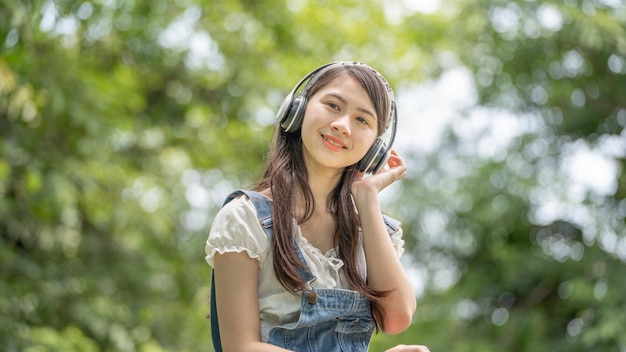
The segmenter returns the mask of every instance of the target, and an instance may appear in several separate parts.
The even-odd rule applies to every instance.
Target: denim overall
[[[368,345],[375,326],[369,300],[357,291],[342,289],[315,289],[309,284],[316,280],[306,265],[298,272],[310,288],[303,292],[301,300],[301,311],[299,321],[276,327],[270,330],[268,343],[298,352],[330,352],[334,351],[351,352],[358,352],[367,351]],[[272,205],[270,200],[260,193],[256,192],[237,190],[227,197],[224,204],[238,196],[244,194],[249,197],[255,206],[260,221],[268,236],[272,237]],[[212,280],[211,297],[211,325],[214,348],[216,352],[222,351],[217,318],[217,311],[215,301],[215,287]],[[398,230],[400,224],[396,220],[383,215],[390,235]],[[302,262],[307,264],[297,245],[294,243],[297,255]]]

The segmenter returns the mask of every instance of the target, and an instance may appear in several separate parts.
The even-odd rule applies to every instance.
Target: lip
[[[321,134],[322,139],[324,143],[328,148],[332,150],[339,151],[348,148],[342,140],[330,135],[325,134]]]

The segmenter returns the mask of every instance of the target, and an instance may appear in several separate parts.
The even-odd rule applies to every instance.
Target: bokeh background
[[[93,0],[3,0],[0,5],[0,343],[1,351],[212,351],[207,313],[211,269],[202,259],[208,228],[225,195],[235,188],[248,187],[261,173],[278,106],[297,81],[313,68],[333,60],[360,60],[383,72],[397,92],[400,116],[396,149],[408,160],[409,174],[403,181],[383,192],[386,212],[403,220],[408,250],[403,259],[415,286],[418,306],[411,329],[398,336],[375,335],[370,351],[381,351],[398,343],[425,344],[435,351],[626,351],[626,174],[626,4],[620,0],[279,0]]]

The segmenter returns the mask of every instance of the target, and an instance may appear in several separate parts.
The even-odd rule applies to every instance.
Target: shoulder
[[[214,219],[211,228],[211,232],[216,228],[223,228],[228,231],[250,232],[256,235],[266,235],[265,231],[260,219],[261,218],[271,217],[271,208],[267,208],[267,204],[260,205],[259,199],[255,203],[248,195],[242,194],[235,197],[229,196],[227,201],[218,212]],[[253,193],[249,196],[259,198],[258,195]],[[261,214],[258,213],[260,210]]]
[[[206,252],[211,256],[217,252],[221,253],[230,252],[238,252],[245,251],[252,257],[264,261],[270,246],[270,240],[260,223],[255,207],[252,201],[245,196],[241,196],[233,199],[227,203],[219,210],[212,223],[206,246]]]
[[[252,201],[248,197],[243,194],[228,200],[222,207],[218,213],[217,217],[222,216],[247,216],[254,215],[256,218],[256,210]]]

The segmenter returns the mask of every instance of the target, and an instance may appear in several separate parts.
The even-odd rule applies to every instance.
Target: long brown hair
[[[294,239],[295,197],[298,187],[304,196],[305,204],[305,211],[302,218],[297,219],[298,223],[306,222],[312,215],[314,207],[314,198],[308,183],[308,171],[304,161],[301,135],[299,130],[294,133],[286,133],[278,124],[270,149],[264,175],[255,188],[258,191],[270,189],[273,199],[273,230],[272,247],[274,271],[279,281],[288,291],[295,293],[305,289],[305,283],[298,273],[297,269],[307,265],[300,261],[294,249]],[[359,233],[360,221],[351,197],[350,187],[358,171],[355,164],[345,168],[339,183],[331,193],[327,206],[337,224],[333,238],[334,245],[338,250],[338,256],[346,263],[343,267],[346,278],[351,288],[359,292],[369,299],[373,305],[373,315],[378,327],[382,321],[382,311],[377,303],[388,293],[371,289],[360,275],[357,265],[357,250],[359,246]],[[324,70],[306,93],[307,100],[339,75],[348,75],[356,79],[366,91],[375,108],[378,121],[378,135],[382,134],[386,127],[390,113],[391,106],[386,83],[376,72],[364,65],[343,65]]]

